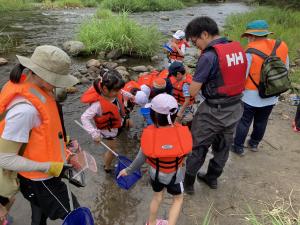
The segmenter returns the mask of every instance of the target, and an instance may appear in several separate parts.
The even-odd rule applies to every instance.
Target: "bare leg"
[[[179,216],[181,209],[183,201],[183,194],[179,194],[181,195],[175,195],[173,198],[173,203],[171,207],[169,212],[168,225],[175,225]]]
[[[114,158],[114,156],[111,152],[107,150],[104,155],[104,166],[106,170],[112,169],[111,168],[111,164]],[[116,151],[117,145],[117,144],[116,140],[105,140],[105,144],[109,145],[107,146],[109,147],[115,151]]]
[[[165,191],[160,191],[162,192],[155,192],[151,201],[150,206],[149,224],[150,225],[156,225],[157,213],[160,205],[163,198],[163,192]]]

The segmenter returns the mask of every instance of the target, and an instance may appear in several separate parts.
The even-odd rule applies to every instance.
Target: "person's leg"
[[[43,213],[41,208],[37,206],[32,203],[30,203],[31,206],[32,216],[31,215],[32,220],[31,225],[46,225],[47,223],[47,216]]]
[[[114,158],[114,155],[108,150],[107,150],[104,155],[104,168],[106,172],[110,172],[111,170],[111,165]],[[111,139],[113,140],[105,140],[105,144],[109,147],[115,151],[117,147],[117,143],[115,139]]]
[[[181,209],[183,201],[183,194],[179,194],[181,195],[174,195],[173,198],[173,202],[169,212],[168,223],[168,225],[176,225],[176,223],[178,219]]]
[[[251,136],[251,137],[248,143],[249,143],[250,147],[257,148],[257,147],[259,143],[263,138],[267,126],[268,120],[273,108],[273,105],[272,105],[270,106],[269,106],[258,108],[257,109],[254,116],[253,130]]]
[[[238,154],[243,155],[244,153],[243,146],[244,148],[244,143],[246,139],[251,124],[256,110],[256,107],[251,106],[245,103],[244,104],[244,111],[242,117],[238,123],[236,129],[234,141],[234,145],[233,146],[232,151]]]
[[[298,130],[300,130],[300,105],[297,106],[297,111],[295,117],[295,125]]]
[[[163,198],[163,191],[164,193],[163,189],[161,192],[154,192],[154,194],[150,204],[149,216],[148,225],[156,225],[157,213],[160,205]]]

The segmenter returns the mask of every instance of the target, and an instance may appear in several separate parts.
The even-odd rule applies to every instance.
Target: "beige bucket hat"
[[[52,85],[56,87],[70,87],[74,85],[78,82],[77,78],[69,74],[70,67],[71,63],[71,59],[64,51],[57,47],[48,45],[44,45],[36,48],[30,59],[26,57],[17,55],[19,62],[25,67],[31,70],[38,76],[45,81]]]

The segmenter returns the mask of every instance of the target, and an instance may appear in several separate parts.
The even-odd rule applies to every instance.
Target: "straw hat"
[[[56,87],[69,87],[74,85],[79,82],[75,77],[69,74],[70,67],[71,61],[70,57],[61,49],[54,46],[47,45],[43,45],[36,48],[30,59],[26,57],[17,55],[18,60],[23,66],[29,69],[42,79],[52,85]]]

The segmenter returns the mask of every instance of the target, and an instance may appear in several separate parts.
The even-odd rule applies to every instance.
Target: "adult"
[[[193,146],[192,153],[187,157],[184,185],[187,194],[193,194],[196,175],[200,181],[205,182],[210,188],[217,189],[217,179],[222,173],[229,154],[229,150],[233,140],[233,134],[236,125],[242,114],[242,105],[240,101],[244,87],[246,70],[247,64],[245,54],[241,46],[238,42],[230,42],[225,38],[219,36],[219,30],[215,21],[208,17],[198,17],[191,21],[186,28],[186,37],[198,48],[203,51],[198,60],[195,73],[190,88],[190,93],[192,97],[196,96],[200,90],[206,99],[199,107],[193,119],[191,130],[193,138]],[[212,146],[214,157],[210,160],[207,172],[205,175],[198,172],[205,160],[208,150]]]
[[[68,55],[60,49],[54,46],[44,45],[36,48],[31,58],[21,56],[17,56],[19,62],[11,72],[9,80],[4,86],[1,92],[0,99],[0,112],[1,116],[0,129],[1,136],[0,141],[0,167],[2,171],[19,171],[18,176],[20,185],[20,189],[23,195],[31,204],[32,216],[32,225],[46,225],[48,217],[53,220],[60,218],[64,220],[70,208],[67,187],[60,177],[64,170],[64,157],[66,150],[63,133],[62,123],[55,98],[55,87],[67,87],[72,86],[78,82],[76,78],[68,74],[70,69],[71,61]],[[24,81],[21,74],[26,67],[29,70],[28,75]],[[78,207],[79,205],[74,195],[74,206]],[[64,205],[64,207],[55,199],[58,198]]]
[[[263,98],[261,97],[258,90],[258,86],[260,82],[262,66],[264,62],[263,58],[255,53],[247,53],[246,53],[248,64],[247,73],[247,77],[244,94],[242,98],[244,109],[243,115],[237,126],[234,142],[231,150],[242,157],[244,154],[244,145],[250,126],[253,120],[253,130],[248,141],[248,146],[252,151],[257,152],[259,143],[263,138],[267,126],[268,120],[274,106],[278,101],[278,96]],[[278,42],[273,39],[268,39],[268,35],[273,33],[268,30],[269,27],[266,21],[262,20],[251,21],[247,26],[246,30],[241,36],[248,39],[248,44],[247,49],[251,48],[259,51],[268,56],[271,55],[272,51],[285,63],[287,70],[289,66],[288,47],[283,41]]]

